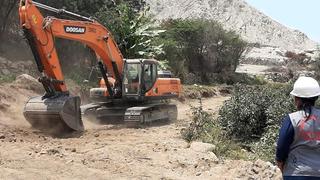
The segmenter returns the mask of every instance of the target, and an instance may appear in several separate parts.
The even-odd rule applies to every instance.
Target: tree
[[[211,83],[213,81],[213,76],[220,78],[226,77],[226,74],[229,78],[231,73],[233,74],[239,62],[240,57],[246,48],[246,43],[242,40],[233,32],[224,30],[219,23],[209,20],[196,19],[194,20],[185,20],[180,19],[176,20],[169,20],[162,23],[162,27],[167,31],[162,35],[164,46],[165,56],[160,57],[168,60],[170,65],[175,73],[181,77],[186,83],[188,79],[188,75],[193,74],[197,77],[199,77],[197,81],[204,83]],[[176,66],[179,64],[183,64],[184,65]],[[193,80],[192,83],[196,83]]]
[[[16,7],[17,9],[17,4],[18,0],[2,0],[0,3],[0,40],[2,43],[3,39],[8,32],[8,28],[9,28],[14,25],[15,22],[17,22],[17,18],[15,21],[16,16],[12,16],[13,13],[14,15],[13,9],[14,11]],[[14,13],[17,14],[17,13],[18,12]]]
[[[153,40],[163,31],[159,29],[153,24],[155,24],[147,14],[148,9],[143,9],[142,11],[138,11],[129,4],[123,2],[112,8],[108,8],[108,6],[102,7],[96,15],[96,16],[100,23],[101,23],[110,29],[121,51],[125,58],[148,58],[153,57],[162,52],[161,45],[155,44]]]

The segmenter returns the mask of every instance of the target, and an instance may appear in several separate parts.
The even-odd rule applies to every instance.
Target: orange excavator
[[[83,131],[82,113],[91,118],[93,117],[101,123],[123,122],[132,125],[141,124],[160,120],[173,119],[177,118],[177,107],[173,104],[167,103],[168,99],[174,98],[179,96],[181,89],[180,79],[171,77],[167,72],[164,77],[159,73],[158,62],[153,59],[124,59],[120,51],[109,30],[94,19],[82,16],[62,9],[58,9],[30,0],[21,0],[19,7],[20,24],[34,57],[38,69],[40,73],[39,82],[41,82],[45,90],[44,96],[33,97],[29,99],[24,108],[24,115],[27,121],[35,128],[42,130],[53,130],[54,132],[67,131]],[[70,95],[65,83],[54,41],[55,37],[78,41],[86,45],[94,51],[98,61],[97,65],[101,73],[100,87],[91,89],[90,96],[94,102],[80,107],[81,103],[80,97]],[[47,10],[54,14],[72,17],[69,19],[61,19],[50,16],[44,17],[39,9]]]

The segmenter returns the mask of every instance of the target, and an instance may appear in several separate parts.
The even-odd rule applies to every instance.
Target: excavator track
[[[129,106],[125,105],[121,106],[115,106],[115,105],[100,103],[93,104],[95,103],[81,107],[83,114],[91,121],[101,124],[125,124],[126,126],[131,128],[148,126],[164,122],[168,122],[173,121],[177,119],[177,109],[176,105],[172,104],[163,103],[149,104],[144,104],[136,106]]]
[[[138,127],[154,125],[160,123],[173,121],[177,119],[177,109],[176,105],[172,104],[152,104],[150,105],[140,106],[128,108],[125,113],[124,116],[124,123],[125,123],[127,127]]]

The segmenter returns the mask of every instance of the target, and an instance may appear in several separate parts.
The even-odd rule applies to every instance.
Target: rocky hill
[[[216,20],[222,24],[225,29],[236,31],[244,39],[252,43],[258,43],[262,46],[276,47],[285,50],[295,51],[312,50],[316,49],[317,44],[300,31],[291,29],[283,25],[267,16],[251,6],[243,0],[145,0],[150,6],[151,11],[155,16],[156,19],[161,20],[171,18],[203,18]]]

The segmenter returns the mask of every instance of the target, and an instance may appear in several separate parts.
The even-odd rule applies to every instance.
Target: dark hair
[[[315,103],[318,98],[318,96],[314,97],[308,98],[303,98],[299,97],[300,101],[301,99],[301,104],[298,108],[299,110],[303,110],[305,114],[306,118],[307,116],[306,120],[308,120],[312,112],[312,108],[315,104]]]

